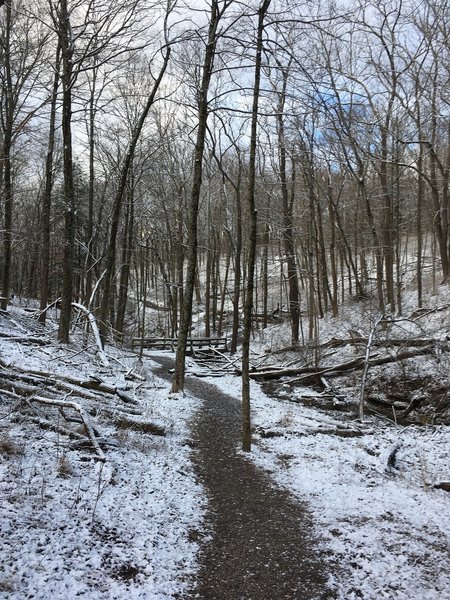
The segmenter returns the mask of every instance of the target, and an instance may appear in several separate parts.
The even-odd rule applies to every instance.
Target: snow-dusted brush
[[[48,314],[45,327],[37,322],[35,312],[15,303],[0,318],[0,597],[17,600],[35,595],[44,598],[88,597],[93,600],[142,597],[168,599],[184,593],[196,568],[198,541],[191,539],[190,530],[201,531],[204,500],[191,466],[186,424],[197,403],[190,397],[181,398],[175,405],[168,398],[168,385],[152,374],[153,364],[123,349],[108,345],[101,353],[92,319],[88,336],[83,321],[88,314],[80,309],[68,345],[56,342],[56,322]]]

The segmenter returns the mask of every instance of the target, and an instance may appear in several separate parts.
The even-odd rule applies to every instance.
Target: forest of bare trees
[[[195,312],[204,312],[203,336],[228,332],[234,352],[246,321],[244,342],[250,326],[264,327],[283,312],[290,319],[292,344],[315,338],[318,319],[329,313],[336,317],[344,300],[372,298],[379,311],[401,314],[404,289],[413,281],[421,308],[424,279],[436,286],[450,278],[449,180],[450,172],[450,7],[446,0],[360,0],[356,3],[212,0],[208,3],[142,0],[5,0],[0,8],[0,56],[1,306],[6,311],[12,294],[39,301],[43,324],[48,305],[60,300],[59,340],[69,341],[72,302],[81,303],[99,319],[102,340],[147,334],[188,337]],[[157,309],[153,332],[146,331],[145,312]]]

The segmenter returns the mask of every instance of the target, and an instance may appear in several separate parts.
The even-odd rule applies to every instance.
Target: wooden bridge
[[[226,337],[195,337],[193,338],[188,338],[187,341],[186,353],[194,355],[198,352],[210,352],[216,350],[219,352],[225,352],[228,350],[227,339]],[[141,346],[146,349],[157,349],[170,350],[175,352],[178,340],[177,338],[161,337],[157,337],[153,338],[132,338],[132,349],[140,348]]]

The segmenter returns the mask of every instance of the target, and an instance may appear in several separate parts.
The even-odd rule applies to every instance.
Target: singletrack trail
[[[306,507],[285,491],[277,487],[266,473],[259,469],[239,451],[241,435],[241,414],[239,402],[205,381],[187,377],[185,388],[204,401],[192,424],[193,460],[198,477],[208,496],[207,524],[212,534],[212,539],[204,545],[200,555],[200,568],[195,588],[187,598],[210,600],[322,600],[334,598],[334,594],[326,587],[327,569],[318,552],[311,517]],[[151,357],[163,366],[158,374],[168,379],[168,371],[173,365],[173,360],[164,356]]]

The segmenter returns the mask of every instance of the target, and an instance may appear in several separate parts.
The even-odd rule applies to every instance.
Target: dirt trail
[[[326,569],[318,554],[312,532],[312,523],[307,508],[286,492],[275,486],[268,476],[239,452],[241,432],[241,416],[239,403],[235,399],[220,392],[216,387],[201,380],[187,378],[187,389],[198,397],[205,400],[192,425],[193,445],[195,450],[193,458],[198,476],[208,495],[209,502],[208,523],[213,533],[212,541],[204,545],[200,558],[201,567],[195,591],[188,597],[209,600],[271,600],[286,599],[295,600],[330,599],[335,596],[325,587]],[[168,370],[174,363],[171,359],[159,356],[155,359],[163,366],[159,375],[167,378]]]

